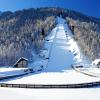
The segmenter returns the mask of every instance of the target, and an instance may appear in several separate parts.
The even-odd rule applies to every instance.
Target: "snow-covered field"
[[[13,89],[9,88],[0,88],[0,100],[100,100],[100,88],[96,88],[95,90],[95,88],[85,89],[19,89],[11,88]]]
[[[8,76],[19,75],[27,73],[28,72],[23,71],[27,69],[25,68],[0,68],[0,77],[4,77]]]
[[[81,73],[88,74],[88,75],[100,78],[100,69],[98,68],[77,68],[75,69]]]
[[[30,75],[26,76],[27,77],[12,79],[14,80],[5,81],[6,83],[10,83],[14,84],[12,83],[17,84],[72,84],[83,83],[92,82],[99,81],[100,79],[100,77],[91,77],[87,75],[85,75],[79,72],[77,72],[73,70],[67,70],[69,71],[61,72],[44,72]]]

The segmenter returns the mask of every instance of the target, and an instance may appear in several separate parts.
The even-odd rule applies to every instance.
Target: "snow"
[[[70,30],[67,24],[64,25],[65,29],[67,38],[67,42],[69,49],[74,56],[74,61],[75,59],[74,64],[76,63],[80,64],[78,63],[83,64],[90,64],[91,63],[90,59],[83,54],[79,46],[78,45],[78,44],[73,38],[72,32]]]
[[[60,24],[57,25],[56,29],[55,38],[54,36],[52,47],[50,53],[50,59],[48,63],[48,68],[45,70],[50,71],[60,71],[61,69],[61,71],[65,69],[70,69],[70,67],[73,61],[73,55],[69,52],[67,48],[67,44],[65,32],[63,24],[61,24],[65,21],[62,19],[60,20],[58,20]]]
[[[84,61],[83,57],[84,58],[82,53],[79,52],[81,52],[76,42],[74,41],[73,36],[70,30],[67,25],[66,23],[65,25],[65,20],[61,18],[57,17],[59,18],[57,18],[58,22],[57,26],[52,30],[51,35],[50,33],[48,37],[46,37],[43,50],[41,50],[39,56],[41,57],[34,62],[30,64],[29,63],[29,67],[38,67],[42,65],[43,66],[45,66],[43,67],[47,69],[45,71],[49,72],[52,71],[50,72],[54,71],[52,72],[62,71],[66,69],[67,70],[72,68],[70,67],[72,64],[81,63],[85,63],[90,62],[88,61],[86,62],[86,58]]]
[[[95,90],[95,88],[85,89],[23,89],[7,88],[0,88],[0,100],[99,100],[100,94],[100,88],[96,88]]]
[[[65,25],[65,20],[61,18],[58,17],[58,24],[55,30],[56,30],[56,33],[52,33],[54,34],[53,36],[53,40],[52,47],[50,53],[50,61],[49,59],[48,64],[46,69],[47,73],[48,71],[50,72],[54,72],[66,70],[71,69],[71,65],[76,64],[83,63],[87,64],[85,63],[90,63],[90,61],[86,59],[86,57],[82,54],[80,49],[79,47],[73,38],[73,36],[70,30],[67,25],[66,23]]]
[[[90,75],[96,77],[100,78],[100,69],[98,68],[94,68],[96,67],[92,68],[76,68],[76,70],[82,73]]]
[[[27,68],[0,68],[0,77],[4,77],[16,75],[20,75],[26,73],[28,73],[23,71]]]
[[[6,83],[10,83],[14,84],[12,83],[19,84],[74,84],[83,83],[92,82],[99,81],[100,79],[100,77],[91,77],[87,75],[85,75],[79,72],[77,72],[73,70],[69,70],[65,72],[60,72],[62,73],[58,72],[49,72],[47,73],[45,72],[29,75],[25,77],[21,78],[16,78],[12,80],[6,81],[4,82]],[[2,84],[2,81],[1,82]]]
[[[50,55],[51,50],[54,38],[55,38],[56,30],[56,28],[54,28],[50,34],[48,34],[50,35],[46,37],[43,49],[41,50],[40,51],[39,55],[35,58],[34,62],[28,64],[29,68],[34,68],[37,69],[41,66],[43,66],[43,68],[46,68],[48,63],[48,59]],[[48,41],[47,42],[47,40],[48,40]],[[36,55],[35,54],[35,56],[36,56]],[[36,67],[37,67],[38,68],[36,68]]]

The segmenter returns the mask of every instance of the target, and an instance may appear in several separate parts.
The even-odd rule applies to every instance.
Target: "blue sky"
[[[45,7],[59,7],[66,8],[77,11],[81,12],[88,15],[100,18],[100,0],[0,0],[0,11],[6,11],[10,10],[11,11],[15,11],[20,9],[29,8]]]

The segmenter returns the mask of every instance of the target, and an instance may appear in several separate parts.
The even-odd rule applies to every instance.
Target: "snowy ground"
[[[25,77],[21,78],[23,77],[19,78],[16,78],[12,80],[6,81],[4,82],[8,83],[23,84],[71,84],[84,83],[91,82],[100,81],[100,77],[91,77],[87,75],[85,75],[79,72],[77,72],[73,70],[68,70],[70,71],[60,72],[47,72],[47,73],[45,72],[29,75]]]
[[[0,68],[0,77],[5,77],[7,76],[20,75],[28,72],[25,72],[26,68]]]
[[[81,73],[86,74],[87,74],[91,76],[97,77],[100,78],[100,69],[98,68],[77,68],[75,69]]]
[[[34,89],[17,89],[13,88],[15,89],[11,88],[13,89],[9,88],[0,88],[0,100],[100,100],[100,88],[96,88],[95,90],[95,88],[85,89],[36,89],[38,90]]]
[[[50,59],[48,63],[48,68],[46,68],[46,71],[53,72],[58,72],[62,71],[66,69],[71,69],[71,64],[73,64],[73,57],[72,53],[68,51],[67,43],[65,31],[64,26],[63,22],[64,24],[64,20],[62,19],[59,20],[58,18],[58,23],[59,23],[56,28],[56,32],[53,42],[51,51],[50,55]]]

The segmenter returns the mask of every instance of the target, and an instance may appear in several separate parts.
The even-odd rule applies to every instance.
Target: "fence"
[[[0,87],[4,87],[13,88],[25,88],[38,89],[48,89],[59,88],[57,89],[62,88],[88,88],[100,86],[100,81],[96,82],[85,83],[77,84],[59,84],[55,85],[57,84],[53,85],[54,84],[50,85],[36,84],[12,84],[0,83]]]

